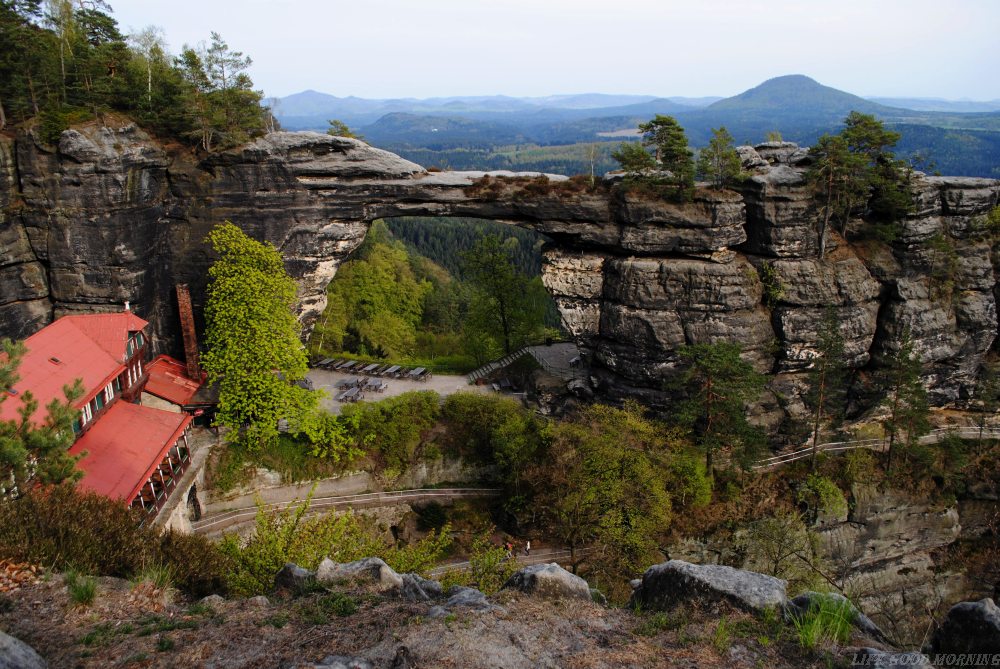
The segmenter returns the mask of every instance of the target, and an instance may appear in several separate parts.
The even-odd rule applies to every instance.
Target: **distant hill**
[[[328,119],[339,118],[371,142],[417,161],[468,168],[560,168],[567,172],[586,172],[591,168],[583,150],[570,148],[585,143],[602,142],[601,156],[610,156],[609,142],[617,142],[624,132],[659,114],[675,116],[687,132],[690,143],[696,147],[707,145],[712,129],[725,126],[739,143],[760,143],[769,131],[779,131],[785,139],[809,146],[823,133],[837,132],[851,110],[872,114],[904,133],[899,155],[926,158],[928,167],[950,175],[997,176],[1000,163],[1000,112],[986,108],[992,103],[953,102],[918,99],[867,99],[824,85],[802,74],[772,78],[738,95],[723,99],[611,95],[595,93],[527,98],[496,96],[371,100],[353,97],[340,98],[310,90],[277,100],[277,115],[286,129],[326,129]]]

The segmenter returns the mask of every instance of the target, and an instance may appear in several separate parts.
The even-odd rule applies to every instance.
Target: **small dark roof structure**
[[[148,393],[177,405],[184,406],[192,403],[192,399],[202,385],[201,380],[193,380],[188,377],[185,364],[169,356],[159,355],[147,366],[148,380],[144,389]]]

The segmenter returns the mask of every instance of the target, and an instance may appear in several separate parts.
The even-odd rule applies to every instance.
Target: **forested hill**
[[[912,160],[918,169],[950,175],[997,177],[1000,173],[1000,112],[920,111],[886,105],[826,86],[800,74],[774,78],[736,96],[716,101],[707,100],[678,102],[676,98],[652,98],[623,105],[566,109],[553,106],[529,109],[506,98],[484,111],[485,102],[456,104],[453,108],[430,106],[421,101],[393,101],[388,113],[373,121],[357,117],[356,126],[368,141],[422,164],[461,169],[502,169],[550,171],[569,174],[608,170],[615,166],[609,155],[619,142],[634,135],[636,126],[658,114],[673,115],[684,128],[693,147],[706,147],[713,129],[725,126],[738,143],[755,144],[774,132],[801,145],[812,145],[823,133],[836,133],[851,110],[874,115],[904,136],[898,146],[900,157]],[[291,127],[325,128],[325,118],[315,114],[309,117],[289,115],[280,117]],[[339,103],[334,108],[352,114],[358,107],[356,101],[352,107]]]

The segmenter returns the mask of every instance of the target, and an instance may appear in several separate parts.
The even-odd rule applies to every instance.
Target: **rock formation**
[[[676,347],[685,344],[737,339],[757,368],[775,375],[776,384],[806,367],[815,347],[819,318],[828,306],[836,309],[850,364],[859,367],[892,348],[904,327],[913,335],[935,403],[946,404],[966,397],[983,356],[997,338],[998,264],[981,222],[1000,197],[1000,181],[983,179],[919,176],[915,182],[917,205],[893,245],[871,242],[849,244],[835,236],[825,259],[816,258],[816,205],[804,180],[806,151],[786,142],[739,149],[753,176],[735,191],[700,189],[691,203],[675,204],[604,189],[568,188],[559,176],[540,186],[526,177],[504,180],[478,172],[433,172],[356,140],[311,133],[274,133],[240,148],[197,161],[189,154],[162,146],[134,125],[115,127],[89,125],[64,132],[57,146],[44,146],[30,133],[0,137],[0,335],[23,337],[64,313],[118,308],[127,300],[156,327],[156,349],[179,352],[172,286],[182,281],[191,285],[199,312],[210,256],[203,239],[214,225],[228,218],[256,238],[275,243],[300,286],[299,311],[307,330],[325,307],[325,287],[375,218],[411,215],[483,217],[531,228],[551,237],[542,274],[568,329],[595,361],[595,383],[608,396],[639,395],[654,403],[662,400],[660,388],[677,364]]]

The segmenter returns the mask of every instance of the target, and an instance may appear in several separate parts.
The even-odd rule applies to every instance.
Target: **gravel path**
[[[388,386],[382,393],[368,392],[365,401],[373,401],[411,391],[422,390],[432,390],[444,396],[463,391],[485,393],[493,392],[489,386],[470,385],[465,375],[436,375],[426,381],[386,378]],[[333,399],[340,391],[336,385],[345,379],[358,378],[357,374],[352,374],[315,368],[308,371],[308,378],[312,380],[315,388],[325,390],[328,396],[321,403],[322,407],[334,413],[339,413],[342,403]]]

